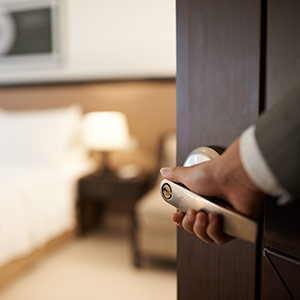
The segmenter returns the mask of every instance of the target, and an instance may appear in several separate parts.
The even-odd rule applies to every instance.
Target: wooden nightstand
[[[134,206],[137,200],[141,198],[149,188],[149,184],[151,178],[149,174],[143,174],[134,178],[126,179],[120,178],[113,173],[98,174],[96,173],[81,178],[78,183],[78,221],[79,233],[83,234],[97,225],[102,214],[108,209],[120,212],[124,212],[133,216]]]

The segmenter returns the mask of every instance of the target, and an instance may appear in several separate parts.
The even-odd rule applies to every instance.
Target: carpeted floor
[[[135,269],[132,264],[130,244],[126,235],[102,233],[102,232],[83,238],[74,240],[66,244],[51,253],[7,286],[0,294],[0,300],[109,300],[152,300],[157,299],[172,300],[176,300],[176,275],[175,270],[165,269],[149,268]]]

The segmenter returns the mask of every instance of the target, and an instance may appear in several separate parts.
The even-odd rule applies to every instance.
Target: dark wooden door
[[[265,210],[264,239],[263,243],[264,249],[264,254],[262,262],[262,299],[300,299],[300,202],[296,201],[292,204],[281,207],[275,204],[273,199],[266,202]],[[266,108],[268,109],[275,103],[283,98],[289,101],[289,98],[299,94],[300,82],[300,2],[297,0],[274,0],[268,1],[267,12],[267,57],[266,80]]]
[[[177,124],[178,146],[178,165],[182,165],[186,157],[191,150],[202,145],[217,145],[228,146],[247,127],[254,122],[259,113],[261,72],[260,63],[261,13],[260,0],[228,0],[224,1],[208,0],[177,0]],[[257,291],[256,286],[256,273],[260,271],[256,255],[258,245],[236,240],[222,246],[207,245],[187,232],[178,229],[178,300],[209,299],[238,300],[255,299]]]

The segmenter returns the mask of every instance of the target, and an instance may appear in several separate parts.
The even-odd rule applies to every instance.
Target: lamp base
[[[108,160],[109,152],[107,151],[102,151],[100,152],[96,152],[97,155],[96,156],[97,162],[98,160],[99,167],[96,171],[95,174],[100,175],[111,175],[113,172],[109,166],[109,158]]]

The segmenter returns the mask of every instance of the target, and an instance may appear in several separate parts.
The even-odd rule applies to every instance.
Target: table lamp
[[[126,117],[123,113],[114,111],[103,111],[99,112],[92,112],[85,115],[83,121],[83,142],[89,150],[100,152],[102,156],[102,168],[99,170],[104,173],[111,173],[109,166],[108,159],[109,152],[123,150],[129,147],[130,143],[130,137],[128,125]]]

